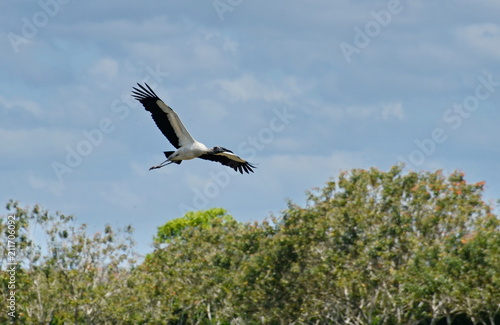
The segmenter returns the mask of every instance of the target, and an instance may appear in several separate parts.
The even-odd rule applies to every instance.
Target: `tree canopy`
[[[307,205],[302,207],[290,202],[281,215],[259,223],[240,223],[221,208],[186,213],[183,218],[171,220],[158,228],[154,250],[139,264],[134,253],[131,227],[116,232],[108,226],[101,232],[88,236],[85,225],[75,226],[74,218],[58,214],[52,215],[38,206],[24,209],[14,202],[7,204],[9,215],[16,216],[18,251],[17,322],[51,324],[77,323],[90,324],[443,324],[496,324],[500,320],[500,220],[483,198],[484,182],[468,184],[464,174],[458,171],[446,176],[441,172],[404,172],[402,166],[394,166],[389,171],[353,169],[326,183],[324,187],[307,193]],[[35,243],[29,233],[36,223],[47,235],[46,250]],[[3,296],[7,297],[8,276],[3,272],[0,281]],[[7,249],[2,241],[0,249],[4,269]],[[1,218],[0,232],[7,233],[6,218]],[[0,321],[13,320],[3,312]]]

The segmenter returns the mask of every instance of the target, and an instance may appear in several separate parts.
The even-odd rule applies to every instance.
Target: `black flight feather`
[[[248,162],[240,162],[232,160],[228,157],[215,154],[204,154],[198,157],[199,158],[216,162],[218,162],[233,169],[238,172],[239,171],[242,175],[243,171],[247,173],[253,172],[252,168],[256,168],[255,166]]]
[[[179,140],[174,131],[169,121],[166,113],[158,106],[157,101],[161,100],[146,82],[145,84],[147,89],[138,83],[139,88],[133,87],[134,91],[132,96],[140,102],[144,107],[147,111],[151,112],[153,120],[154,120],[157,126],[163,134],[175,148],[180,149]]]

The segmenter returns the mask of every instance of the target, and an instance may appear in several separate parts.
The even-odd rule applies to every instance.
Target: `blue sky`
[[[101,1],[43,0],[1,3],[0,100],[1,203],[14,199],[31,206],[37,203],[53,211],[73,214],[96,231],[107,223],[119,228],[132,223],[140,252],[147,252],[157,227],[191,209],[224,208],[240,221],[259,221],[286,208],[287,198],[304,205],[305,191],[322,186],[344,169],[377,167],[384,170],[403,160],[411,170],[463,170],[469,182],[486,181],[486,199],[500,199],[500,45],[499,2],[495,0],[419,1],[256,1],[234,0],[194,1]],[[254,175],[241,175],[216,163],[195,160],[149,172],[148,168],[163,161],[162,152],[172,148],[144,109],[130,97],[131,87],[146,80],[161,98],[174,108],[194,137],[208,146],[223,145],[259,166]]]

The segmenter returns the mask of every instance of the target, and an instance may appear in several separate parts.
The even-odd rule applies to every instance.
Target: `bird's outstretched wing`
[[[164,135],[176,149],[187,144],[192,143],[195,141],[182,123],[175,111],[162,101],[150,87],[150,86],[145,83],[146,88],[138,83],[139,88],[133,87],[134,90],[131,95],[140,102],[147,111],[151,112],[153,120]]]
[[[248,162],[236,155],[231,151],[226,149],[224,152],[213,154],[211,153],[202,155],[197,158],[218,162],[224,165],[234,169],[235,171],[239,171],[242,175],[244,171],[247,173],[253,172],[252,168],[256,168],[254,165]]]

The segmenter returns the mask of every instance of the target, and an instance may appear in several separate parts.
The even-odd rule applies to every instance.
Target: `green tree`
[[[434,323],[441,319],[452,320],[455,316],[465,314],[474,322],[486,321],[493,322],[499,311],[500,292],[498,252],[500,246],[499,219],[481,198],[484,183],[466,184],[463,173],[455,172],[447,178],[440,172],[403,173],[401,166],[396,166],[386,173],[376,169],[356,170],[341,174],[337,182],[329,181],[323,189],[309,194],[307,207],[303,208],[291,203],[285,212],[275,235],[269,238],[255,258],[252,279],[255,284],[246,297],[264,302],[257,313],[269,322],[300,323],[308,322],[366,324],[420,323],[424,320]]]
[[[49,213],[37,206],[33,209],[23,209],[13,202],[8,205],[9,213],[16,216],[19,257],[19,322],[29,324],[61,324],[65,323],[100,324],[440,324],[500,324],[500,220],[483,198],[484,182],[468,184],[463,173],[455,172],[446,177],[442,172],[404,172],[402,166],[394,166],[388,171],[355,169],[341,174],[338,179],[327,182],[324,187],[308,193],[306,206],[302,207],[290,201],[281,216],[259,223],[240,223],[220,208],[188,213],[182,218],[172,220],[159,227],[155,239],[155,250],[136,268],[130,228],[116,232],[108,226],[101,232],[89,236],[85,225],[76,225],[73,217]],[[36,226],[48,240],[41,246],[32,236]],[[7,277],[3,272],[0,279],[1,295],[6,296]],[[8,248],[1,242],[0,251],[4,267]],[[1,218],[0,231],[8,234],[8,224]],[[0,322],[8,320],[3,313]]]
[[[90,235],[86,233],[86,224],[76,225],[74,216],[67,216],[59,213],[51,214],[37,205],[33,208],[21,208],[17,202],[10,201],[7,205],[8,214],[0,219],[0,232],[6,234],[9,229],[7,221],[14,220],[15,226],[16,259],[17,264],[16,275],[16,319],[9,318],[5,313],[0,314],[0,322],[5,323],[9,320],[25,324],[104,323],[122,316],[118,313],[126,306],[126,301],[116,302],[123,298],[123,293],[128,291],[127,283],[122,281],[134,267],[136,255],[133,251],[132,228],[128,227],[117,233],[108,225],[100,232]],[[1,267],[5,269],[9,255],[6,241],[1,241],[0,248]],[[7,298],[8,290],[8,273],[2,272],[0,284],[2,298]]]
[[[158,228],[158,235],[154,238],[157,243],[155,252],[149,255],[139,270],[144,273],[145,287],[149,288],[150,294],[139,303],[147,306],[161,306],[157,308],[148,308],[148,321],[155,322],[163,321],[173,324],[205,324],[223,322],[237,317],[234,300],[240,293],[238,270],[243,260],[257,248],[251,243],[260,237],[246,233],[244,229],[249,227],[236,221],[224,210],[219,208],[188,213],[182,218],[170,221]],[[169,243],[165,246],[159,245],[161,239]]]
[[[229,222],[234,220],[231,216],[227,214],[227,211],[221,208],[212,208],[212,209],[201,211],[191,211],[186,213],[183,217],[171,220],[159,227],[156,237],[154,239],[154,243],[167,243],[177,238],[180,238],[182,233],[188,229],[208,229],[221,222]]]
[[[173,324],[243,323],[248,324],[325,324],[338,323],[361,324],[434,324],[442,320],[450,324],[455,320],[494,324],[498,321],[500,222],[482,198],[484,183],[468,184],[460,171],[446,177],[440,172],[414,172],[404,173],[401,166],[395,166],[387,172],[358,169],[342,173],[337,181],[330,181],[322,188],[309,193],[306,208],[290,202],[282,217],[258,224],[243,224],[226,217],[220,210],[201,211],[186,215],[185,220],[175,220],[159,228],[158,238],[163,238],[168,244],[157,248],[139,269],[148,292],[138,303],[137,308],[148,311],[148,322],[164,321]]]

